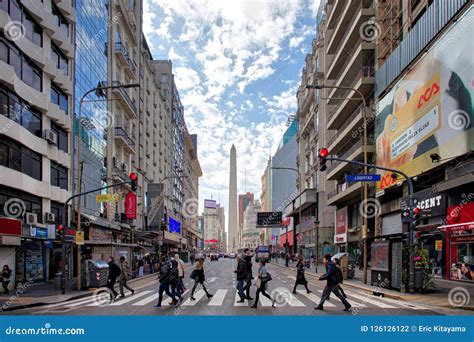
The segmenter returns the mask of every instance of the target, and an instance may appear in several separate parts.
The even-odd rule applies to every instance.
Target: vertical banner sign
[[[334,241],[336,244],[339,243],[345,243],[347,240],[347,207],[343,207],[343,208],[337,210],[336,213],[336,223]]]
[[[126,206],[126,213],[127,219],[136,219],[137,203],[137,201],[136,196],[134,192],[130,191],[127,195],[125,204]]]

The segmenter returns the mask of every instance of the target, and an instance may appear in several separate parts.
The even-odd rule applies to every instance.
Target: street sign
[[[442,251],[443,241],[441,240],[435,240],[435,251]]]
[[[346,181],[349,182],[361,182],[368,181],[366,182],[376,181],[380,181],[381,177],[381,175],[379,174],[366,174],[368,175],[362,174],[356,174],[354,175],[346,175]]]
[[[125,201],[127,219],[136,219],[137,213],[137,200],[136,196],[134,192],[129,192],[126,197],[126,203]]]
[[[96,197],[96,201],[97,203],[106,202],[114,202],[115,200],[114,196],[111,194],[97,194]]]
[[[84,231],[76,231],[76,244],[79,245],[84,245]]]
[[[259,228],[264,228],[281,227],[282,225],[282,212],[280,211],[276,211],[274,212],[258,212],[257,215],[257,220],[256,227]]]

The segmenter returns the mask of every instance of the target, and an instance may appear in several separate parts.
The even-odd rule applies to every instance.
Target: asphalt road
[[[211,300],[205,297],[203,290],[195,293],[196,301],[190,301],[190,292],[194,281],[188,277],[193,267],[188,265],[185,280],[185,284],[188,289],[184,296],[184,301],[180,306],[169,306],[170,299],[165,295],[161,310],[154,307],[157,302],[157,292],[158,282],[155,276],[138,281],[132,285],[136,291],[133,296],[129,293],[123,298],[111,303],[106,293],[98,294],[85,298],[46,306],[15,311],[8,313],[15,315],[177,315],[318,315],[440,315],[450,313],[442,309],[425,307],[407,302],[373,296],[349,287],[344,287],[347,298],[352,305],[352,312],[344,312],[342,303],[333,295],[328,303],[326,302],[324,311],[313,310],[319,301],[325,282],[308,277],[309,287],[312,292],[309,296],[301,285],[297,295],[292,294],[296,273],[283,267],[267,264],[267,268],[273,277],[268,286],[268,291],[277,302],[275,308],[271,308],[271,301],[265,298],[260,299],[257,309],[249,308],[254,302],[236,303],[238,299],[235,287],[236,283],[233,271],[236,267],[236,259],[222,259],[213,262],[206,260],[204,267],[206,276],[206,286],[214,296]],[[255,296],[256,286],[251,287],[251,297]],[[254,275],[258,267],[254,262]]]

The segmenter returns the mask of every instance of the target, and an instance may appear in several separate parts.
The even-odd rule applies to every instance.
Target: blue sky
[[[238,171],[238,192],[251,191],[259,196],[261,188],[261,178],[270,152],[274,154],[285,128],[287,116],[296,112],[296,94],[306,53],[311,53],[311,42],[315,35],[315,19],[320,0],[231,0],[144,0],[144,32],[155,59],[171,59],[178,88],[185,111],[185,119],[190,133],[198,133],[198,153],[203,173],[200,183],[200,202],[212,196],[227,208],[229,155],[231,144],[236,144]]]

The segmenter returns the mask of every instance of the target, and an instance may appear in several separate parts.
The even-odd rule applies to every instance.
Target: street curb
[[[74,296],[65,300],[63,300],[55,302],[39,302],[28,304],[19,305],[15,306],[11,306],[7,308],[3,309],[0,306],[0,314],[3,312],[15,311],[24,309],[37,307],[49,305],[57,304],[74,300],[88,297],[93,295],[93,291],[89,291],[89,293],[85,293],[80,295]],[[130,280],[129,283],[133,283],[139,280],[141,280],[149,278],[156,275],[157,273],[149,274],[139,278],[135,278]]]
[[[407,301],[407,299],[403,297],[405,296],[393,294],[375,290],[361,285],[353,284],[352,284],[348,282],[344,282],[343,285],[355,288],[368,292],[376,296],[383,295],[383,297],[385,297],[398,300]],[[292,267],[287,267],[283,265],[272,263],[274,265],[279,266],[283,268],[291,269],[292,271],[296,271],[296,269]],[[305,273],[305,275],[308,275],[312,277],[319,277],[319,275],[317,274],[309,273]]]

